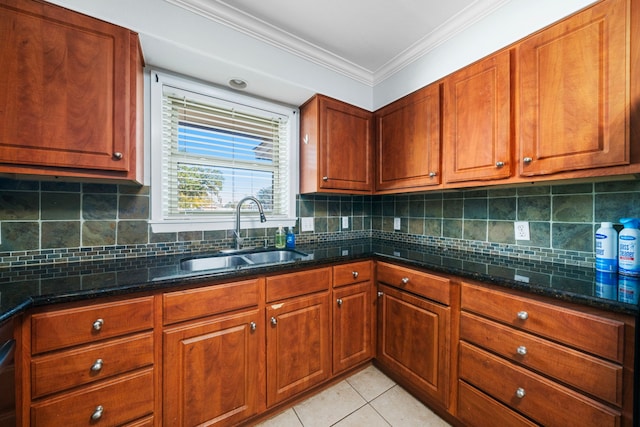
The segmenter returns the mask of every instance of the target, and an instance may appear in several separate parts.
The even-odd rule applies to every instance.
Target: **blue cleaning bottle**
[[[635,218],[621,218],[620,221],[624,228],[619,232],[618,257],[618,273],[622,275],[633,276],[640,276],[640,231],[638,227],[640,224],[640,220]]]
[[[293,232],[293,228],[289,226],[286,236],[286,248],[290,248],[291,249],[295,248],[295,235]]]

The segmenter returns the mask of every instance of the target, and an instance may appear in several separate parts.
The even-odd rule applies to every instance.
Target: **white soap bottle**
[[[640,276],[640,231],[638,228],[640,220],[633,218],[623,218],[619,220],[625,227],[620,231],[619,236],[618,265],[618,271],[620,275],[636,276]]]
[[[618,235],[611,222],[602,222],[600,228],[597,229],[595,236],[595,255],[596,261],[595,266],[597,271],[606,272],[617,272],[618,268]]]

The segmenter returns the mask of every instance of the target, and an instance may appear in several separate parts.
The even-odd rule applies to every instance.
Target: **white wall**
[[[387,104],[531,33],[593,2],[593,0],[510,0],[501,8],[440,45],[394,75],[372,87],[255,39],[175,6],[163,0],[48,0],[53,3],[130,28],[139,33],[147,65],[191,76],[223,86],[231,77],[240,77],[250,82],[247,92],[283,103],[298,106],[315,93],[322,93],[372,111]]]

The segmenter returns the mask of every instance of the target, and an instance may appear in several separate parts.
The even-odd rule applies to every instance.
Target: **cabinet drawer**
[[[621,414],[580,394],[516,365],[464,342],[460,342],[460,351],[459,374],[460,378],[473,385],[504,404],[544,425],[611,427],[620,426]],[[518,391],[525,395],[518,397]]]
[[[622,386],[623,370],[621,366],[554,343],[494,322],[463,312],[461,316],[460,338],[538,371],[595,396],[619,406],[622,404]]]
[[[153,370],[150,368],[145,370],[126,375],[53,398],[47,399],[31,405],[31,421],[33,426],[82,426],[107,425],[111,426],[120,425],[153,413],[154,395]],[[98,407],[102,407],[101,415],[98,421],[92,421],[92,415],[98,415]]]
[[[149,365],[153,364],[153,337],[151,333],[137,335],[113,340],[76,349],[68,350],[35,358],[31,362],[32,388],[32,399],[38,398],[51,393],[103,379]],[[127,352],[122,354],[125,347]]]
[[[367,281],[371,279],[372,262],[368,261],[360,262],[334,266],[333,269],[333,286],[336,287]]]
[[[48,351],[96,341],[129,333],[147,330],[153,328],[153,297],[144,297],[135,299],[60,310],[33,315],[31,320],[32,336],[32,353],[36,354]]]
[[[533,427],[537,425],[476,389],[463,381],[459,381],[458,398],[458,410],[457,417],[466,425],[474,427],[494,427],[498,426],[519,427]]]
[[[481,315],[577,348],[622,364],[624,353],[624,323],[571,309],[550,304],[517,295],[512,295],[496,290],[474,285],[463,282],[461,304],[463,310],[474,312]]]
[[[377,281],[409,292],[410,292],[441,303],[446,305],[450,305],[450,280],[446,278],[406,268],[384,263],[379,263],[377,267]]]
[[[267,302],[271,302],[279,300],[321,291],[329,289],[331,278],[331,267],[291,273],[266,278],[266,294]]]
[[[258,305],[260,292],[260,285],[263,279],[253,279],[244,281],[215,285],[206,287],[168,293],[163,295],[163,321],[165,325],[181,321],[207,316]]]

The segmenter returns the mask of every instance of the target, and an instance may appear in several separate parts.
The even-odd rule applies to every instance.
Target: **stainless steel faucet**
[[[260,201],[256,198],[252,196],[247,196],[239,201],[236,207],[236,227],[234,232],[236,244],[234,249],[238,250],[242,248],[243,240],[244,240],[240,235],[240,211],[241,207],[245,201],[251,201],[255,202],[258,208],[260,217],[260,222],[263,223],[267,221],[266,216],[265,218],[263,207]]]

